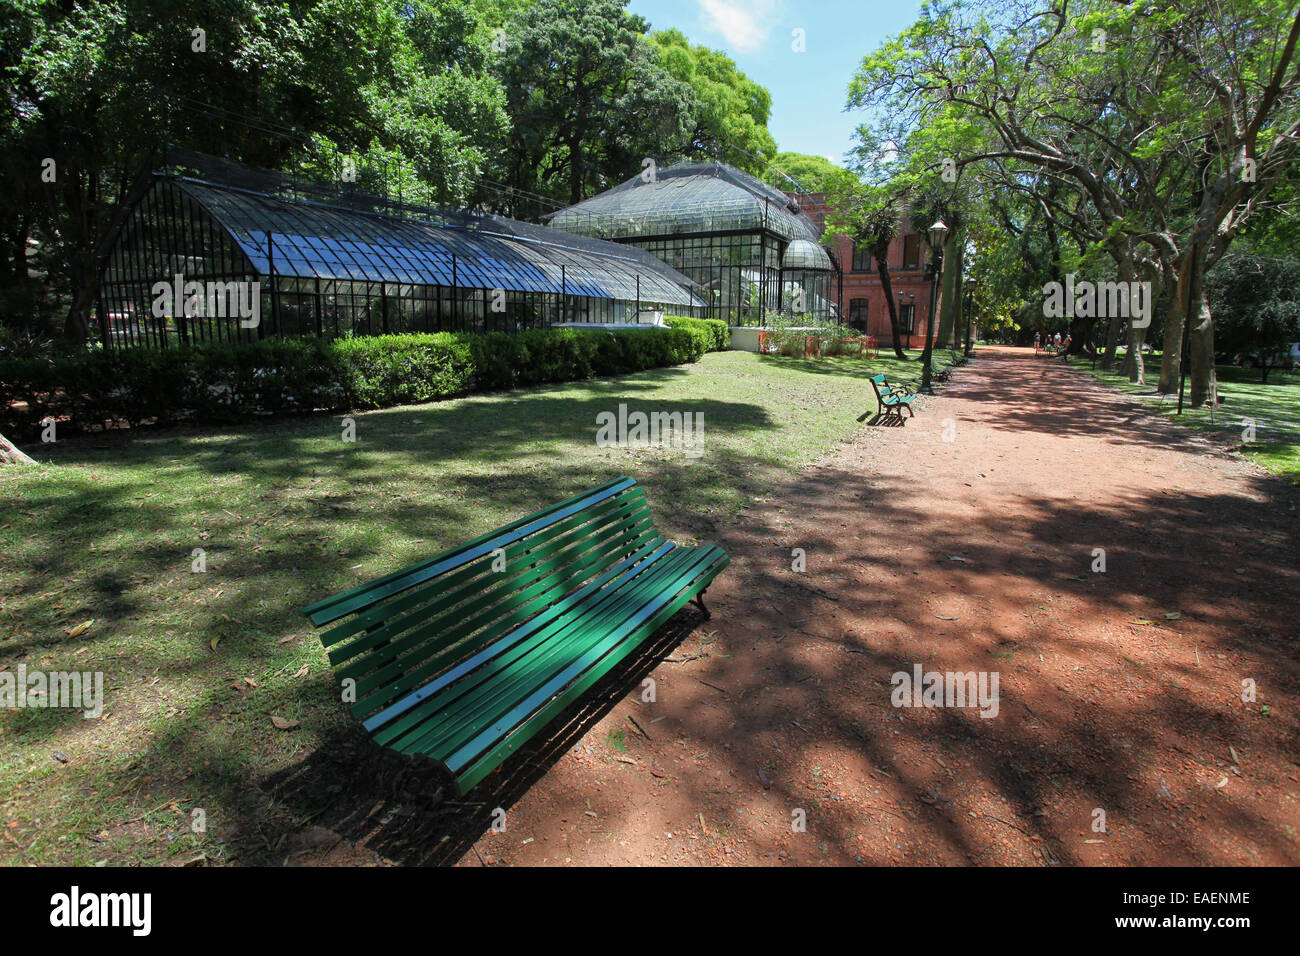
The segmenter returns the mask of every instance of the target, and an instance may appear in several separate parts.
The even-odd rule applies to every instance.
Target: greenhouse
[[[707,317],[724,319],[735,325],[761,325],[767,313],[776,311],[822,319],[832,316],[831,283],[838,267],[820,242],[820,230],[792,197],[727,164],[683,162],[663,169],[649,168],[631,180],[552,215],[550,226],[570,233],[607,240],[647,251],[701,285],[708,303]]]
[[[113,243],[101,284],[98,330],[106,347],[249,340],[269,336],[326,336],[443,331],[511,331],[569,323],[636,323],[645,311],[702,316],[706,303],[697,284],[643,250],[498,217],[406,204],[381,197],[190,154],[161,172],[131,211]]]

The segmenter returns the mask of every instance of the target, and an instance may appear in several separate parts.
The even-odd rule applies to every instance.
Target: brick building
[[[830,294],[840,314],[848,324],[875,337],[883,348],[893,344],[888,310],[875,261],[866,249],[856,249],[848,238],[842,237],[827,246],[839,267],[840,274],[835,277]],[[927,240],[917,232],[907,232],[896,237],[890,244],[888,265],[895,304],[899,309],[899,325],[904,347],[922,348],[929,321],[931,282],[924,274],[929,253]],[[819,233],[824,232],[828,210],[823,193],[792,195],[800,205],[801,209],[817,226]]]

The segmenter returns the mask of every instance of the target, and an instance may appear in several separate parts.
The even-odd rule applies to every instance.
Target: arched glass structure
[[[821,244],[818,228],[790,196],[729,165],[716,163],[681,163],[662,169],[647,168],[639,175],[607,191],[551,215],[550,226],[567,232],[608,240],[645,250],[698,283],[707,301],[707,315],[738,325],[759,325],[767,311],[805,312],[822,321],[831,316],[830,283],[836,265]]]
[[[642,250],[498,217],[417,207],[380,211],[375,202],[350,202],[341,191],[287,192],[267,174],[250,174],[248,183],[220,182],[163,171],[128,215],[111,249],[100,287],[100,330],[106,347],[247,340],[269,336],[337,335],[438,331],[514,331],[566,322],[635,322],[638,309],[701,316],[706,303],[696,283]],[[232,305],[240,295],[258,302],[256,325]]]

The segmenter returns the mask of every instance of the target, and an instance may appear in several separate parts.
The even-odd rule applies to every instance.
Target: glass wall
[[[780,264],[785,243],[776,236],[759,232],[747,232],[692,236],[663,237],[628,241],[633,245],[650,253],[699,284],[708,303],[707,317],[721,319],[733,325],[761,325],[766,312],[788,309],[781,296],[782,278]]]
[[[210,184],[179,184],[164,178],[136,205],[115,241],[101,283],[97,314],[104,347],[150,347],[222,341],[250,341],[270,335],[326,337],[431,332],[513,332],[567,322],[635,323],[637,308],[686,315],[703,315],[705,302],[686,275],[674,274],[659,261],[621,246],[495,218],[476,229],[454,229],[225,190]],[[746,242],[728,245],[730,260],[740,264],[755,254]],[[702,249],[678,250],[684,259],[703,260]]]

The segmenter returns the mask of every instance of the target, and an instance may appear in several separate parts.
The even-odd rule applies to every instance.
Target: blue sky
[[[726,51],[744,73],[769,89],[773,100],[769,128],[781,150],[821,155],[841,164],[862,114],[843,113],[847,84],[863,57],[887,37],[899,33],[917,18],[920,0],[885,3],[874,0],[630,0],[629,9],[647,19],[654,29],[678,28],[694,43]],[[793,52],[793,30],[803,29],[807,52]]]

